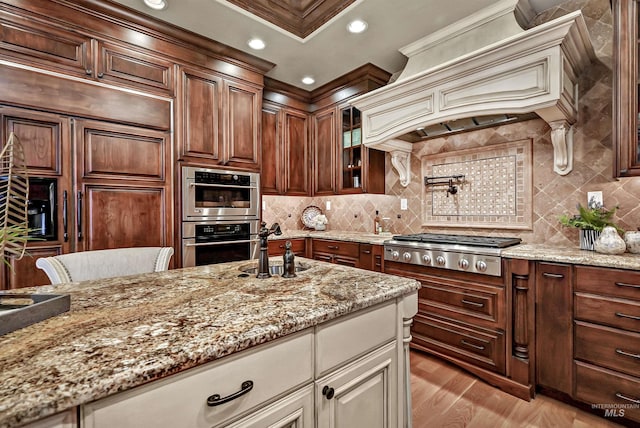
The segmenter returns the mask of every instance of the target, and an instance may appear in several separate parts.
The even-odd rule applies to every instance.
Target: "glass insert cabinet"
[[[638,104],[640,88],[638,61],[639,53],[640,28],[637,0],[612,0],[614,40],[613,83],[613,118],[612,129],[614,152],[614,177],[640,176],[640,133],[638,116],[640,111],[640,107]]]
[[[363,155],[361,140],[361,115],[359,110],[353,107],[348,107],[341,110],[342,126],[342,143],[341,147],[342,171],[342,189],[354,189],[362,187],[363,179],[362,173]]]

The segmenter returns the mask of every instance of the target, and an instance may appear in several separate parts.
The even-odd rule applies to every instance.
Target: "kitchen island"
[[[345,366],[354,369],[359,361],[383,348],[395,363],[384,367],[383,382],[395,394],[387,397],[396,411],[391,426],[406,418],[406,357],[410,320],[417,309],[418,281],[305,259],[296,259],[297,264],[309,268],[290,280],[278,277],[258,279],[241,271],[257,262],[237,262],[80,283],[23,289],[27,292],[71,294],[71,308],[69,312],[0,337],[0,427],[15,427],[61,412],[80,409],[79,426],[100,426],[101,408],[119,409],[112,403],[134,403],[147,392],[155,393],[155,385],[162,385],[172,401],[179,402],[180,397],[170,393],[173,378],[202,374],[211,366],[214,373],[227,362],[258,361],[250,358],[266,346],[268,351],[279,348],[273,344],[283,340],[289,361],[273,360],[262,372],[279,374],[286,379],[287,367],[298,382],[264,393],[257,381],[253,392],[259,397],[253,400],[250,393],[230,404],[234,410],[212,418],[206,413],[226,406],[206,407],[207,395],[196,404],[195,415],[185,415],[184,426],[222,426],[246,417],[292,393],[299,394],[302,388],[312,389],[317,412],[322,398],[329,398],[324,380],[329,380]],[[219,388],[224,396],[240,388],[234,383],[228,389],[214,378],[208,387],[212,395]],[[133,426],[147,426],[149,419],[129,421]],[[298,353],[311,358],[297,365]],[[339,391],[336,386],[334,404],[338,406]],[[308,367],[312,373],[298,375]],[[275,257],[270,264],[281,261]],[[106,399],[108,406],[100,407]]]

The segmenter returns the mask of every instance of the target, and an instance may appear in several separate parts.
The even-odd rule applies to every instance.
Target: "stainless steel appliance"
[[[258,219],[260,214],[259,205],[259,173],[254,173],[212,169],[184,166],[182,170],[182,185],[183,221],[228,220],[233,218],[242,219]]]
[[[57,240],[56,225],[56,179],[52,178],[47,178],[29,177],[29,197],[27,209],[29,233],[29,236],[36,237],[41,240]]]
[[[520,238],[510,237],[493,237],[423,233],[421,234],[399,235],[384,243],[384,258],[391,261],[482,274],[496,276],[502,276],[501,249],[521,243]]]
[[[183,222],[182,238],[182,255],[183,267],[197,266],[234,261],[254,259],[258,257],[259,243],[257,236],[259,225],[259,220],[201,222]]]
[[[187,267],[234,261],[254,259],[258,257],[259,249],[258,235],[260,224],[259,217],[260,213],[259,174],[254,173],[185,166],[182,170],[182,199],[183,203],[182,226],[182,266]]]

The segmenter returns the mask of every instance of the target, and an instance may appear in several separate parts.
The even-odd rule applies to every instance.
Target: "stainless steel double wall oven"
[[[257,237],[260,213],[259,174],[254,173],[183,166],[182,172],[182,267],[187,267],[257,258],[259,248]]]

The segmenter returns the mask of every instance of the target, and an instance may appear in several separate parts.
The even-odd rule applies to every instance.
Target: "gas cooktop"
[[[419,233],[421,234],[398,235],[392,237],[395,241],[418,242],[431,243],[464,245],[478,247],[503,248],[519,244],[522,239],[514,237],[494,237],[482,236],[460,235],[439,234],[429,233]]]

